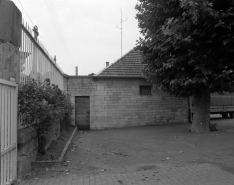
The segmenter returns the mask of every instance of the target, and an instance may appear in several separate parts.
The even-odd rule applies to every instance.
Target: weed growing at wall
[[[32,126],[36,129],[38,133],[39,143],[39,153],[45,153],[45,146],[46,142],[45,139],[45,135],[50,133],[47,133],[49,128],[52,124],[58,124],[62,123],[64,129],[71,124],[71,116],[73,108],[70,101],[70,98],[63,93],[56,85],[50,84],[50,80],[48,78],[43,82],[31,78],[24,84],[19,85],[19,119],[23,127],[28,127]]]

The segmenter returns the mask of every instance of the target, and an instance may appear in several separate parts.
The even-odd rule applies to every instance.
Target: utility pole
[[[122,29],[122,23],[126,21],[127,19],[127,18],[124,20],[122,20],[122,9],[120,9],[121,11],[121,18],[120,25],[121,23],[120,29],[117,25],[117,28],[121,30],[121,58],[122,56],[122,31],[123,27]]]

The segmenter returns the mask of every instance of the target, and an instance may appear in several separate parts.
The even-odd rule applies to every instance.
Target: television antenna
[[[121,58],[122,56],[122,33],[123,27],[122,26],[123,22],[127,21],[127,17],[124,21],[122,18],[122,9],[120,9],[121,13],[121,18],[120,25],[120,29],[117,24],[117,28],[121,30]]]

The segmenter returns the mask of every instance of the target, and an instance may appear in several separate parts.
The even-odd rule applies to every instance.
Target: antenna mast
[[[127,18],[124,20],[122,20],[122,9],[120,9],[121,13],[121,22],[120,20],[121,27],[119,28],[118,27],[118,26],[116,27],[122,31],[121,32],[121,58],[122,56],[122,33],[123,27],[122,29],[122,23],[126,21],[127,19]]]

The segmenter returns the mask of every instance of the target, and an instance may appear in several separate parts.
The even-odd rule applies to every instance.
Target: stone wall
[[[157,89],[152,89],[152,95],[140,95],[139,90],[140,85],[151,85],[142,79],[97,79],[95,81],[97,85],[97,89],[95,92],[95,110],[94,121],[91,128],[105,128],[128,127],[136,126],[153,125],[163,124],[180,123],[188,123],[188,103],[186,99],[180,99],[169,95]]]
[[[90,122],[92,123],[96,120],[93,120],[94,116],[94,107],[95,103],[94,98],[94,94],[97,88],[92,78],[87,76],[71,76],[67,78],[67,91],[68,93],[71,97],[71,103],[74,105],[75,105],[75,96],[89,96],[90,98]],[[72,124],[75,125],[75,106],[74,106],[73,113],[73,117]]]
[[[6,42],[5,43],[0,41],[0,78],[2,79],[9,80],[13,77],[18,84],[20,80],[20,73],[19,56],[19,51],[18,47],[14,46],[12,43]]]
[[[31,162],[36,160],[37,155],[38,151],[38,139],[36,130],[31,127],[31,128],[22,129],[18,130],[18,163],[17,167],[18,177],[19,179],[23,178],[31,169]]]
[[[152,95],[139,95],[139,85],[151,85],[143,79],[117,78],[103,78],[81,77],[72,77],[68,78],[68,92],[71,96],[72,103],[75,104],[75,96],[90,96],[90,125],[91,129],[117,128],[124,127],[165,124],[182,123],[188,123],[188,100],[179,98],[173,97],[157,89],[152,89]],[[74,120],[75,120],[75,115],[73,115]]]
[[[68,93],[67,90],[67,79],[66,74],[63,79],[63,91],[66,95]]]
[[[4,0],[0,1],[0,78],[3,79],[8,80],[10,81],[13,77],[17,83],[19,83],[20,77],[20,55],[19,48],[21,44],[21,27],[22,17],[21,13],[17,7],[16,7],[12,1],[11,1]]]
[[[19,48],[21,45],[21,31],[22,15],[20,11],[15,5],[13,1],[7,0],[1,0],[0,3],[0,40],[11,43],[15,46]]]
[[[18,150],[17,167],[17,175],[19,179],[22,179],[31,169],[31,162],[36,160],[38,152],[39,147],[38,144],[38,136],[36,130],[32,127],[28,128],[18,130],[18,141],[17,147],[18,145],[17,152]],[[54,123],[56,124],[51,125],[51,126],[48,131],[48,134],[46,134],[46,149],[50,146],[51,142],[57,138],[60,134],[60,126],[59,122]]]

